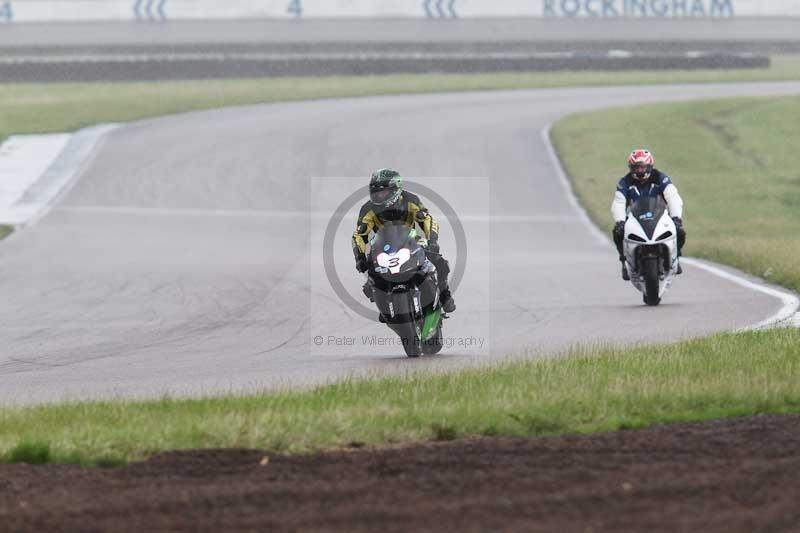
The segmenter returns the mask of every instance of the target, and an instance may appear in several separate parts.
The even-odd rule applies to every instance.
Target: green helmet
[[[398,201],[403,191],[402,182],[402,178],[397,171],[390,169],[380,169],[372,174],[369,187],[370,200],[373,204],[385,207],[389,207]]]

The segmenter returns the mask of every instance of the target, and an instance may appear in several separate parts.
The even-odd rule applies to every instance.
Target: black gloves
[[[618,221],[617,223],[616,221],[613,231],[614,235],[618,235],[620,236],[624,235],[624,233],[625,221]]]
[[[683,223],[681,218],[679,217],[672,217],[672,219],[676,227],[677,228],[681,228],[683,227]]]
[[[368,269],[368,263],[366,258],[363,254],[356,258],[356,268],[359,273],[363,273],[367,271]]]
[[[427,247],[427,251],[435,254],[439,254],[440,252],[440,247],[437,241],[429,241]]]

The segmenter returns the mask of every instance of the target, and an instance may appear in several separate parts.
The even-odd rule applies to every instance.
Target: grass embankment
[[[685,200],[685,219],[688,235],[686,254],[731,265],[800,292],[800,170],[800,96],[773,99],[741,98],[689,103],[651,105],[646,107],[607,110],[572,116],[558,123],[553,131],[554,141],[582,202],[598,225],[610,228],[612,223],[609,209],[616,181],[625,171],[625,159],[630,149],[639,146],[649,147],[654,153],[658,167],[672,176]]]
[[[495,369],[471,370],[444,376],[418,375],[404,378],[346,382],[307,392],[286,392],[248,398],[138,402],[87,403],[22,409],[0,409],[0,457],[6,461],[118,464],[164,450],[217,447],[248,447],[285,452],[300,452],[354,445],[374,445],[434,439],[443,440],[476,435],[506,435],[527,436],[562,433],[580,433],[643,427],[655,424],[767,413],[800,412],[800,359],[797,355],[800,330],[785,330],[728,334],[667,346],[579,353],[565,359],[507,364]]]
[[[0,225],[0,240],[2,240],[13,232],[13,227],[5,225]]]
[[[106,83],[0,84],[0,142],[11,134],[71,131],[100,122],[120,122],[188,111],[246,104],[325,98],[395,94],[582,86],[638,85],[644,84],[800,80],[800,56],[775,57],[769,69],[676,71],[495,73],[468,75],[402,75],[354,77],[290,78],[209,81]]]

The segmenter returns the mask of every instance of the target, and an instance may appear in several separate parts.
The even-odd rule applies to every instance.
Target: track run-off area
[[[800,93],[800,82],[563,89],[381,97],[259,105],[191,113],[131,123],[108,133],[78,172],[75,181],[43,217],[0,244],[0,286],[4,296],[0,311],[0,404],[26,404],[73,399],[206,395],[314,385],[348,377],[456,369],[516,357],[548,357],[580,345],[665,342],[754,326],[787,313],[787,300],[691,263],[658,308],[643,307],[640,295],[620,279],[614,246],[590,227],[563,177],[545,133],[551,124],[570,113],[616,106],[734,96],[774,96]],[[386,327],[355,312],[337,297],[324,273],[324,263],[333,263],[350,296],[365,303],[349,244],[358,205],[348,205],[336,232],[333,258],[322,254],[322,233],[346,197],[364,187],[373,169],[394,166],[411,182],[430,188],[451,207],[466,235],[466,246],[456,247],[455,221],[441,215],[447,206],[425,198],[443,228],[442,249],[453,265],[465,268],[455,295],[459,309],[444,325],[451,344],[440,356],[408,362],[399,347],[380,343],[392,337]],[[685,197],[687,225],[691,225],[692,199]],[[620,147],[620,176],[630,147]],[[610,201],[617,176],[608,176]]]

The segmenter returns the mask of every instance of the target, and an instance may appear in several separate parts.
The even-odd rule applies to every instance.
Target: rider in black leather
[[[361,208],[352,241],[357,271],[366,272],[368,265],[366,254],[366,246],[370,234],[381,227],[387,222],[400,222],[412,228],[419,225],[427,241],[425,248],[427,257],[436,267],[439,292],[443,310],[447,313],[455,312],[456,306],[449,287],[448,278],[450,271],[449,262],[441,255],[438,241],[439,235],[439,225],[425,207],[419,197],[403,189],[401,176],[397,171],[390,169],[381,169],[372,174],[369,187],[370,199]]]

